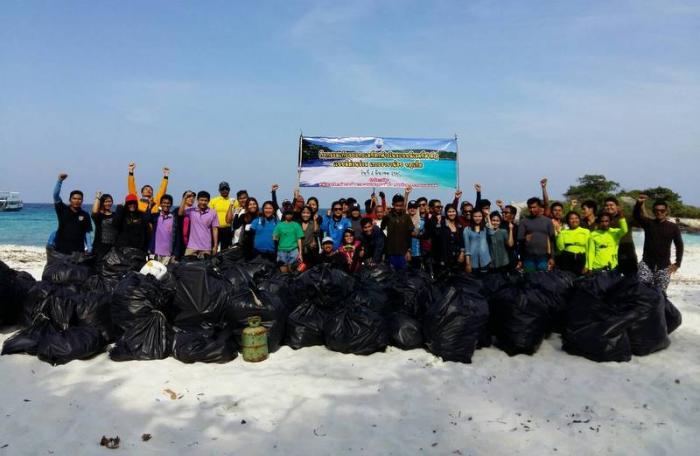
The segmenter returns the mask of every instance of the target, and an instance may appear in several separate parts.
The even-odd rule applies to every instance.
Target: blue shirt
[[[259,252],[270,253],[275,253],[275,244],[273,238],[273,233],[278,221],[274,218],[266,220],[262,217],[257,217],[250,225],[250,229],[255,231],[254,244],[254,249]]]
[[[471,256],[471,260],[472,268],[486,268],[491,263],[491,259],[489,251],[487,235],[487,229],[485,228],[478,232],[473,231],[471,227],[464,230],[463,234],[464,238],[465,254]]]
[[[336,221],[331,216],[324,217],[320,228],[324,235],[330,236],[333,240],[334,249],[338,249],[342,243],[343,237],[343,233],[348,229],[352,228],[352,224],[350,220],[344,217]],[[356,237],[360,234],[356,233]]]
[[[417,257],[421,256],[421,252],[420,237],[423,233],[425,225],[425,217],[420,217],[418,228],[418,237],[412,237],[411,242],[411,253],[413,257]]]

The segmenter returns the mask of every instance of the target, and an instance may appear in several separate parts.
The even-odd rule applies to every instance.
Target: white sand
[[[510,358],[494,347],[477,351],[471,365],[443,362],[423,350],[403,351],[392,349],[366,357],[338,354],[319,347],[294,351],[285,346],[262,364],[248,364],[239,359],[224,365],[186,365],[174,360],[116,363],[104,355],[54,368],[30,356],[16,355],[0,357],[0,401],[4,416],[0,417],[0,454],[94,454],[107,452],[98,446],[101,435],[120,436],[122,454],[272,454],[289,455],[352,454],[568,454],[696,454],[700,439],[700,286],[698,252],[690,250],[684,261],[683,274],[671,284],[670,297],[683,313],[684,323],[671,337],[672,345],[665,351],[625,363],[595,363],[563,353],[558,335],[545,342],[536,355]],[[25,256],[37,261],[21,262],[22,253],[10,258],[10,248],[0,247],[0,260],[40,275],[42,254],[30,249]],[[174,390],[179,399],[171,400],[164,389]],[[152,433],[152,440],[143,443],[142,433]],[[0,334],[2,343],[12,332]]]

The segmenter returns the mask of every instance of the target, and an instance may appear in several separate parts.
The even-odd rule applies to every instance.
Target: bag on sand
[[[174,322],[175,326],[184,327],[188,326],[197,327],[206,323],[216,323],[220,321],[228,295],[234,290],[232,286],[221,273],[207,262],[180,263],[171,271],[176,284],[176,290],[173,303],[175,309]]]
[[[121,280],[129,271],[138,272],[146,264],[146,256],[144,251],[131,247],[112,247],[104,256],[101,260],[98,266],[100,277]]]
[[[40,360],[47,362],[53,365],[59,365],[67,363],[73,360],[80,360],[89,358],[103,352],[106,345],[105,341],[97,328],[89,326],[78,326],[69,328],[65,330],[58,330],[49,324],[49,328],[45,331],[40,340],[37,347],[37,355]]]
[[[115,346],[110,352],[110,358],[115,361],[144,360],[166,359],[170,354],[172,345],[172,329],[165,316],[161,311],[153,310],[148,316],[142,317],[136,320],[132,326],[128,327]]]
[[[2,355],[26,353],[35,356],[37,353],[38,345],[44,334],[51,330],[51,324],[47,317],[43,315],[39,315],[33,324],[22,329],[13,335],[4,342],[2,349]]]
[[[681,313],[667,297],[665,297],[665,315],[667,326],[667,334],[670,334],[676,330],[682,323],[682,317]]]
[[[14,325],[19,323],[22,313],[22,304],[26,298],[30,289],[35,285],[36,281],[31,275],[25,272],[15,271],[0,260],[0,326],[9,325]]]
[[[119,283],[113,294],[110,310],[111,320],[114,326],[122,330],[127,330],[142,318],[150,317],[152,311],[157,310],[165,312],[170,310],[170,304],[175,294],[175,284],[171,281],[159,281],[152,276],[145,276],[135,272],[129,272]]]
[[[175,328],[172,353],[173,357],[184,363],[204,362],[205,363],[226,363],[236,358],[238,347],[232,328],[223,328],[206,325],[199,328],[191,328],[185,329]]]
[[[224,308],[222,321],[233,328],[236,340],[240,340],[244,328],[248,326],[248,318],[258,315],[262,320],[261,325],[268,329],[267,338],[269,353],[277,351],[284,339],[288,310],[280,298],[264,290],[257,290],[249,289],[228,297]]]
[[[296,350],[300,348],[319,345],[323,345],[325,342],[323,332],[323,327],[331,311],[318,306],[312,300],[306,300],[297,306],[288,316],[285,344]]]
[[[349,296],[352,292],[354,288],[354,281],[353,277],[342,271],[333,267],[328,264],[321,264],[314,267],[299,275],[295,283],[295,290],[296,294],[299,299],[312,299],[319,305],[328,308],[336,308],[339,302]]]
[[[385,321],[381,315],[367,308],[349,304],[348,306],[342,307],[331,314],[324,326],[324,335],[326,347],[331,350],[343,353],[350,353],[360,355],[366,355],[385,350],[389,340]]]
[[[79,285],[86,281],[93,271],[92,267],[89,263],[94,259],[78,252],[69,255],[58,252],[51,248],[47,248],[47,261],[42,274],[42,280],[56,284],[72,284]]]
[[[390,345],[406,350],[409,350],[423,347],[423,341],[422,326],[420,321],[407,314],[401,312],[397,312],[390,315],[387,319],[390,337]]]

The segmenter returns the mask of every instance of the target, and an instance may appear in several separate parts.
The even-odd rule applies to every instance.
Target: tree
[[[579,185],[570,186],[564,195],[569,199],[576,198],[580,200],[584,200],[591,199],[600,203],[604,198],[613,194],[619,187],[619,183],[608,180],[604,175],[585,175],[577,179]]]

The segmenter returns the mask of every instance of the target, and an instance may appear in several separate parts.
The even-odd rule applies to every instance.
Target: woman
[[[255,198],[249,197],[246,202],[245,208],[235,214],[231,220],[232,228],[234,232],[234,238],[238,239],[238,244],[241,248],[245,259],[249,260],[254,257],[254,240],[255,232],[249,229],[250,224],[260,216],[258,203]]]
[[[339,254],[341,254],[345,261],[346,266],[345,271],[351,273],[356,272],[360,266],[362,258],[364,255],[364,250],[362,249],[360,241],[355,239],[354,229],[347,229],[343,234],[343,241],[338,250]]]
[[[455,272],[461,268],[465,261],[465,252],[462,228],[457,219],[457,210],[453,204],[449,204],[445,206],[445,221],[439,229],[440,243],[441,251],[439,259],[439,266],[446,269],[448,271]]]
[[[581,227],[581,219],[578,213],[572,211],[567,214],[565,218],[568,228],[563,229],[556,235],[556,246],[559,254],[556,261],[559,269],[572,272],[578,275],[587,273],[586,262],[590,232],[588,229]]]
[[[623,215],[619,219],[620,228],[610,228],[611,216],[607,213],[603,213],[598,218],[597,223],[598,229],[594,230],[590,235],[588,243],[586,266],[589,273],[602,270],[613,270],[617,268],[618,264],[618,251],[620,240],[628,231],[628,225]]]
[[[514,245],[514,232],[515,228],[512,222],[507,224],[507,229],[505,229],[499,212],[495,211],[490,214],[490,222],[487,226],[488,241],[489,247],[489,251],[491,258],[491,272],[508,272],[511,268],[511,255],[510,250]]]
[[[178,261],[183,257],[189,238],[190,219],[186,216],[179,216],[179,207],[173,209],[171,211],[175,220],[174,221],[176,228],[176,236],[173,248],[173,254]],[[195,194],[192,190],[188,190],[183,193],[182,197],[186,209],[194,205]]]
[[[314,219],[312,209],[308,206],[304,206],[301,211],[301,226],[304,234],[303,245],[302,255],[308,268],[318,263],[319,246],[318,239],[319,239],[320,229],[319,225]]]
[[[464,249],[466,258],[465,267],[467,273],[473,273],[477,276],[487,272],[491,262],[491,258],[488,246],[488,236],[484,217],[482,211],[473,211],[470,226],[463,230],[464,244]]]
[[[319,202],[317,198],[312,196],[307,199],[307,205],[305,206],[309,207],[312,213],[312,219],[320,226],[322,222],[322,216],[318,213],[319,209]]]
[[[262,215],[254,220],[245,229],[254,232],[253,250],[256,255],[266,258],[276,263],[277,256],[276,247],[273,238],[273,233],[278,222],[275,206],[273,201],[267,201],[263,204]]]
[[[118,231],[114,223],[114,214],[111,210],[113,206],[113,199],[111,195],[102,193],[98,191],[96,195],[92,210],[91,216],[95,224],[95,235],[93,245],[93,252],[99,262],[105,254],[110,250],[115,243],[118,235]]]

